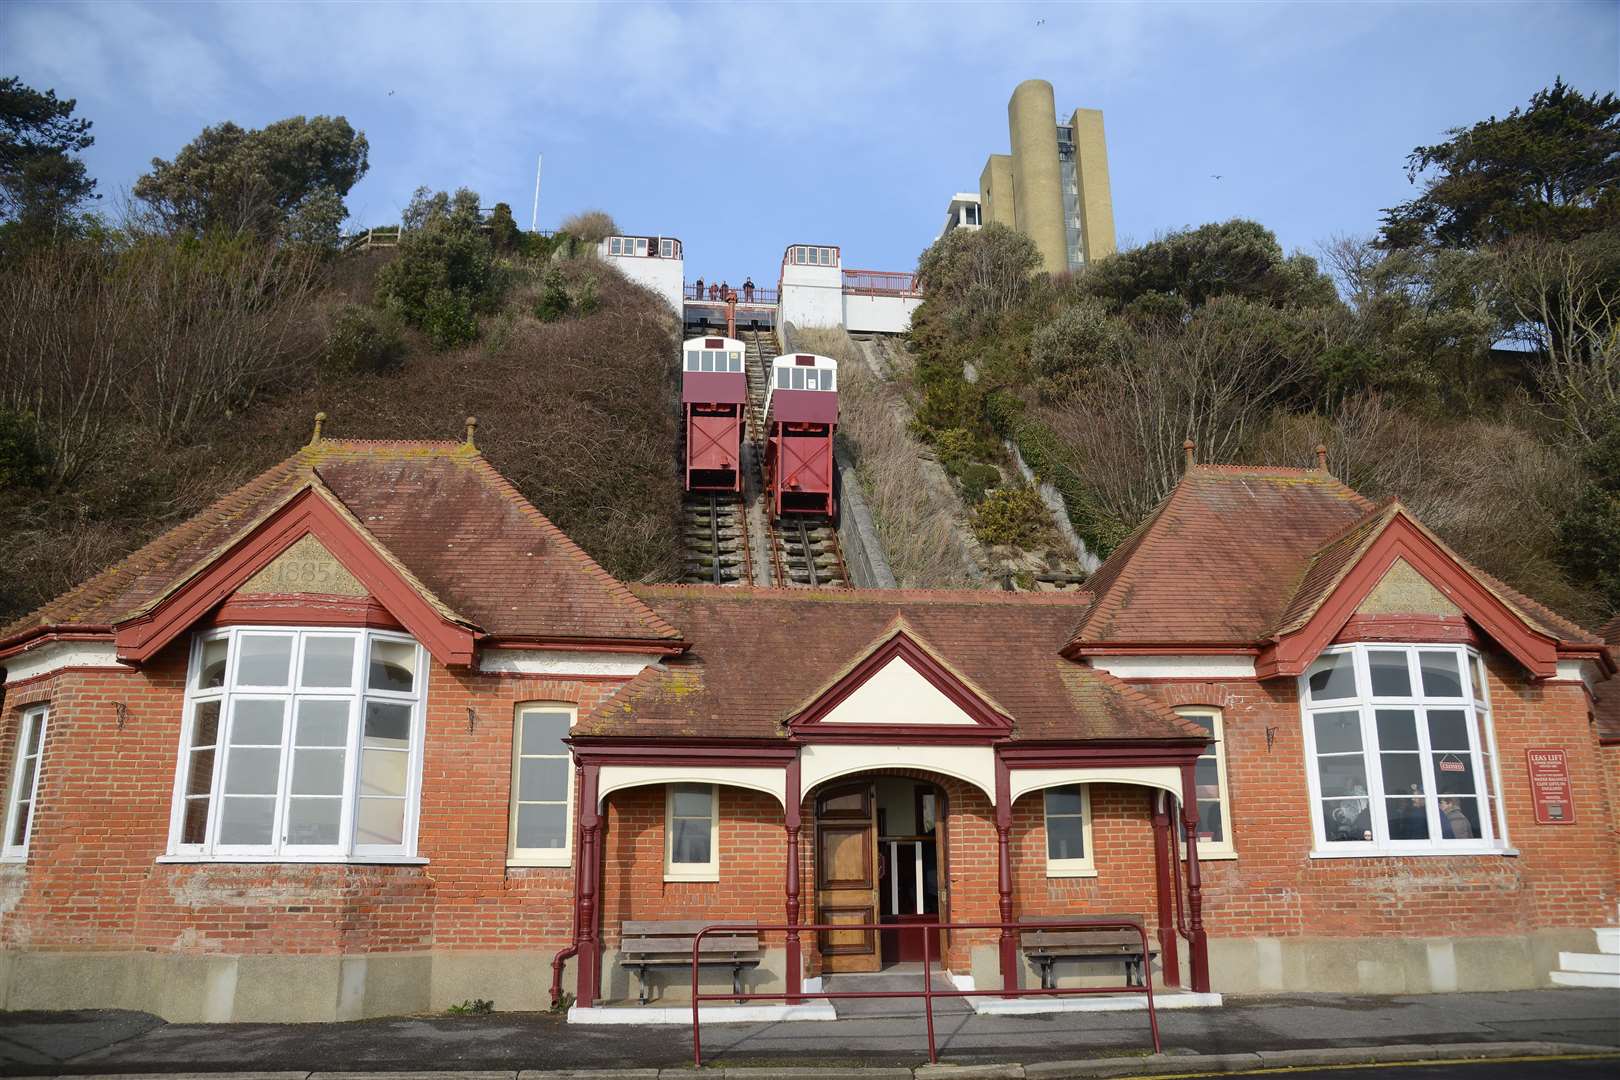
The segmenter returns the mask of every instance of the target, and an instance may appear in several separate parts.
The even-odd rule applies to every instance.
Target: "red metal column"
[[[1004,990],[1012,991],[1018,989],[1017,952],[1017,940],[1010,925],[1013,920],[1013,884],[1010,854],[1010,831],[1012,816],[1009,769],[1003,759],[997,756],[995,766],[995,825],[997,834],[999,918],[1001,923],[999,946],[1000,969]]]
[[[1182,802],[1183,819],[1186,827],[1187,900],[1190,946],[1190,977],[1192,991],[1205,993],[1210,991],[1207,938],[1203,926],[1200,875],[1197,848],[1199,827],[1194,763],[1188,763],[1181,766],[1183,795]]]
[[[799,841],[801,825],[800,763],[796,756],[786,765],[785,803],[786,859],[786,921],[787,925],[785,949],[786,976],[788,1003],[795,1004],[801,1001],[803,971],[800,934],[797,928],[800,920],[800,862]]]
[[[600,859],[599,846],[601,829],[597,795],[599,774],[599,765],[586,763],[582,769],[581,811],[580,826],[581,840],[577,873],[580,877],[579,914],[581,929],[577,969],[578,980],[576,1002],[580,1007],[592,1007],[599,993],[601,953],[599,935]]]
[[[1163,980],[1167,985],[1180,986],[1178,946],[1179,942],[1173,911],[1174,891],[1173,861],[1177,856],[1172,836],[1170,812],[1167,807],[1168,796],[1163,791],[1149,790],[1154,836],[1158,936],[1160,944]]]

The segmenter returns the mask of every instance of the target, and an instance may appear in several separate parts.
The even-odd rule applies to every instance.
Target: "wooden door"
[[[831,790],[817,798],[815,855],[817,899],[817,922],[825,924],[878,922],[877,828],[875,786],[868,781]],[[882,966],[877,932],[869,930],[821,932],[818,942],[824,972],[875,972]]]

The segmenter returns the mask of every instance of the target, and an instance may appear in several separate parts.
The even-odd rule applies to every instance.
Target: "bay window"
[[[171,857],[250,861],[360,861],[410,857],[414,852],[417,789],[420,767],[425,655],[414,641],[401,635],[369,630],[234,627],[200,636],[193,644],[171,829]]]
[[[1507,847],[1493,747],[1494,741],[1482,664],[1476,652],[1462,646],[1355,644],[1324,652],[1300,681],[1316,855],[1431,854],[1504,851]]]

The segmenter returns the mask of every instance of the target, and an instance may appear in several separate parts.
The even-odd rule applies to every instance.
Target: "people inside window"
[[[1475,654],[1459,646],[1370,644],[1341,647],[1318,658],[1302,681],[1306,735],[1320,844],[1329,849],[1364,850],[1440,849],[1464,843],[1501,845],[1496,787],[1490,775],[1491,747],[1488,703]]]

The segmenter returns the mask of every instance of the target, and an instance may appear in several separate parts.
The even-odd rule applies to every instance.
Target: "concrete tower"
[[[1115,252],[1115,234],[1102,112],[1091,109],[1076,109],[1062,125],[1057,120],[1053,87],[1045,80],[1027,80],[1016,87],[1008,104],[1010,154],[990,154],[979,179],[980,220],[985,226],[996,221],[1024,233],[1037,246],[1042,269],[1055,273],[1074,269]]]

